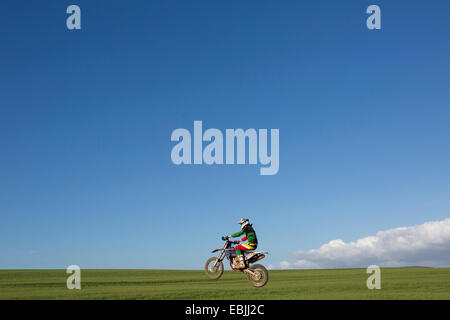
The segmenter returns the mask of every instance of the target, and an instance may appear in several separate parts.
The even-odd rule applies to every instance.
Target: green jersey
[[[252,244],[256,244],[258,243],[255,231],[251,226],[248,226],[242,230],[231,235],[234,239],[234,237],[238,237],[244,234],[247,236],[243,239],[243,241],[247,240],[248,242]]]

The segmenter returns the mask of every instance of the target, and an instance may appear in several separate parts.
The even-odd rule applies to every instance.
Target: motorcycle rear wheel
[[[263,287],[268,282],[269,278],[268,271],[263,265],[257,264],[250,266],[249,269],[258,275],[259,279],[258,278],[254,278],[252,275],[248,274],[247,275],[249,282],[255,287]]]
[[[214,265],[214,263],[219,259],[216,257],[212,257],[207,260],[204,270],[207,277],[212,280],[217,280],[222,276],[224,271],[224,267],[222,261],[218,262],[216,266],[216,270],[212,269]]]

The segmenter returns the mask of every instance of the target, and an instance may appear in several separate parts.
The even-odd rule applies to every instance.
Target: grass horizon
[[[251,292],[251,298],[257,300],[338,300],[425,299],[450,299],[450,268],[431,268],[413,267],[397,268],[381,268],[381,290],[369,290],[366,286],[367,278],[371,275],[366,273],[366,268],[329,269],[269,270],[269,283],[264,288],[255,288],[250,285],[244,274],[226,270],[221,279],[214,281],[207,278],[202,270],[96,269],[81,269],[81,290],[69,290],[66,286],[67,279],[70,275],[63,269],[44,269],[0,270],[0,300],[67,300],[116,299],[137,300],[141,299],[158,300],[228,300],[231,292]],[[245,300],[246,294],[238,297]]]
[[[203,268],[195,269],[181,269],[159,268],[105,268],[99,267],[97,268],[81,268],[81,270],[143,270],[166,271],[203,271]],[[267,270],[272,271],[279,271],[302,270],[308,271],[315,270],[344,270],[363,269],[367,269],[367,267],[343,267],[341,268],[289,268],[283,269],[279,268],[275,269],[271,269],[267,268]],[[1,268],[0,266],[0,271],[16,271],[45,270],[66,270],[66,268],[62,268],[58,267],[52,268],[43,267],[43,268],[38,267],[28,268]],[[388,269],[411,268],[417,268],[440,269],[450,269],[450,266],[441,267],[421,266],[390,266],[388,267],[380,267],[380,269]]]

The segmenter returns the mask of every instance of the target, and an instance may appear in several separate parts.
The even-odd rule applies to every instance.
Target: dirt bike
[[[234,245],[239,243],[239,241],[230,241],[228,237],[222,237],[222,240],[225,241],[224,247],[213,250],[212,253],[220,251],[219,257],[213,257],[208,259],[205,265],[205,273],[208,278],[214,280],[218,280],[222,275],[224,271],[223,261],[225,257],[229,260],[231,269],[237,272],[242,272],[246,274],[250,283],[256,287],[263,287],[269,280],[267,269],[263,265],[257,264],[251,266],[249,265],[264,258],[267,252],[244,251],[244,261],[245,267],[241,268],[235,267],[233,263],[233,259],[237,258],[235,251]]]

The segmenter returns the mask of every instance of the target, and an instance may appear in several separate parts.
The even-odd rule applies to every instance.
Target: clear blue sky
[[[294,250],[308,250],[336,238],[351,241],[386,229],[450,217],[450,44],[449,1],[174,1],[0,1],[0,268],[63,268],[75,263],[82,268],[202,268],[212,249],[221,245],[220,236],[239,230],[236,221],[244,216],[252,219],[262,248],[273,253],[265,262],[275,264],[290,257]],[[257,166],[177,166],[171,163],[171,132],[178,127],[192,130],[193,120],[202,120],[205,128],[280,128],[280,170],[276,176],[261,176]],[[66,27],[66,7],[72,3],[82,7],[82,31],[69,31]],[[366,27],[366,7],[377,3],[382,9],[382,31],[369,31]]]

